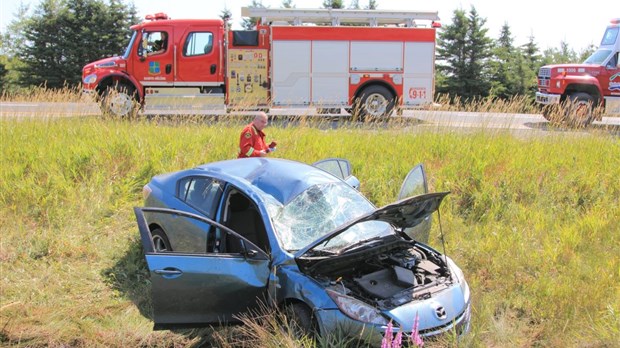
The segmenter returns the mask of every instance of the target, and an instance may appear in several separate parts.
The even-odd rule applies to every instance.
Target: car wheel
[[[160,228],[156,228],[151,232],[152,238],[152,240],[155,248],[155,252],[161,253],[162,252],[172,252],[172,248],[168,239],[164,231]]]
[[[317,336],[318,332],[316,322],[311,309],[306,305],[302,303],[292,303],[287,305],[286,305],[284,313],[287,327],[296,338],[309,337],[313,338]]]
[[[138,105],[136,96],[136,92],[134,88],[125,84],[117,84],[112,86],[107,87],[103,93],[102,93],[100,102],[103,113],[107,116],[119,117],[123,118],[128,117],[132,117],[138,112]]]
[[[359,96],[359,108],[358,112],[361,120],[373,119],[377,119],[390,116],[395,106],[395,99],[393,95],[386,87],[378,85],[372,85],[363,89]]]
[[[590,95],[586,93],[575,93],[570,95],[565,109],[565,115],[567,124],[572,127],[579,128],[588,126],[593,121],[594,115],[594,98]]]

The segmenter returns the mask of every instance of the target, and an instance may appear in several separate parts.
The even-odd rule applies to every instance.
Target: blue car
[[[256,309],[264,303],[285,309],[306,332],[323,335],[338,330],[379,343],[390,322],[396,331],[411,334],[417,316],[421,337],[436,336],[445,333],[464,335],[470,328],[470,290],[462,272],[451,259],[423,243],[428,237],[431,214],[438,209],[447,192],[428,193],[424,169],[420,164],[410,172],[402,186],[399,201],[380,208],[376,207],[358,191],[359,181],[352,175],[349,162],[342,159],[330,159],[310,165],[289,160],[270,158],[246,158],[210,163],[191,169],[156,176],[144,187],[145,207],[134,208],[151,279],[155,330],[236,322],[239,314]]]

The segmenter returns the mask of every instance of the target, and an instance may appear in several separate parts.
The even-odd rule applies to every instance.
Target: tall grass
[[[269,138],[279,141],[276,156],[310,163],[326,157],[350,158],[364,193],[379,206],[390,203],[397,195],[402,179],[416,163],[425,163],[432,191],[452,191],[442,207],[442,224],[448,253],[463,269],[472,288],[473,314],[472,333],[459,345],[475,347],[553,346],[572,347],[613,347],[620,341],[620,198],[620,141],[602,132],[574,138],[563,133],[518,138],[499,130],[462,133],[417,130],[405,123],[370,125],[319,123],[303,118],[291,122],[276,120],[266,129]],[[234,117],[217,118],[152,119],[127,122],[94,118],[2,120],[0,124],[0,259],[2,282],[0,297],[0,342],[6,346],[36,347],[217,346],[275,346],[277,332],[266,325],[235,328],[153,332],[148,273],[145,268],[131,207],[141,204],[141,189],[153,175],[235,157],[240,128],[247,119]],[[435,222],[430,245],[441,247],[438,226]]]

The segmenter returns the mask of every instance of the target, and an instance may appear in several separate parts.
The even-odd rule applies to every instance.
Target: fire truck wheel
[[[565,109],[565,114],[566,122],[569,126],[577,128],[588,126],[593,120],[594,116],[594,98],[589,94],[579,92],[581,93],[575,93],[569,96],[569,99]]]
[[[101,96],[101,105],[103,113],[106,115],[117,117],[129,117],[134,116],[138,109],[138,104],[135,96],[135,92],[134,88],[123,84],[118,84],[116,85],[107,87]]]
[[[372,85],[363,89],[360,95],[360,102],[359,115],[362,120],[371,119],[378,119],[384,117],[389,117],[393,110],[395,105],[395,99],[393,95],[386,87],[378,85]]]

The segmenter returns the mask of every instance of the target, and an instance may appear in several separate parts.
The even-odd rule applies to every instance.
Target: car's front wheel
[[[292,303],[287,305],[284,309],[285,320],[288,329],[293,334],[295,338],[309,337],[313,338],[318,335],[318,327],[311,309],[303,303]]]
[[[162,252],[171,252],[172,248],[168,239],[164,231],[160,228],[156,228],[151,232],[152,238],[152,240],[155,248],[155,252],[161,253]]]

